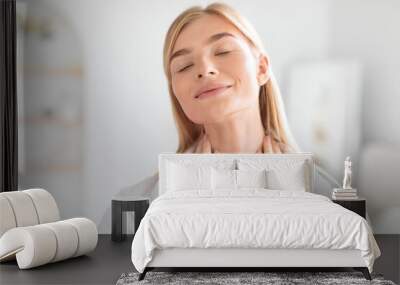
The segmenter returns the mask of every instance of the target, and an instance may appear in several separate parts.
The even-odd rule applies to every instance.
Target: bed
[[[297,267],[351,267],[363,272],[366,279],[371,279],[370,274],[375,259],[381,255],[368,222],[360,216],[334,203],[327,197],[313,193],[315,169],[312,153],[288,154],[182,154],[165,153],[159,155],[159,196],[152,202],[135,235],[132,244],[132,262],[140,274],[139,280],[143,279],[147,271],[157,268],[189,267],[202,268],[235,268],[242,271],[246,268]]]

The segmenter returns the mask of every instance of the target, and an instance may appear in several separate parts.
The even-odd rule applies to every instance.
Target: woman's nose
[[[203,60],[198,66],[198,68],[196,76],[198,78],[208,77],[209,76],[213,76],[217,75],[218,72],[216,68],[213,63],[207,60]]]

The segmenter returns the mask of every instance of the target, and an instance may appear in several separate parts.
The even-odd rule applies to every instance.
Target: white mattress
[[[136,269],[141,273],[153,257],[155,249],[180,248],[222,248],[319,249],[355,249],[361,251],[361,256],[371,273],[374,261],[379,256],[380,252],[368,223],[360,216],[334,203],[324,196],[307,192],[258,189],[249,189],[237,191],[228,190],[213,194],[196,190],[165,193],[154,200],[142,221],[132,243],[132,261]]]

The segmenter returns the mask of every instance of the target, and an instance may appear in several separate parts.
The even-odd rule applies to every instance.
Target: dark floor
[[[27,270],[19,270],[15,261],[0,264],[0,285],[11,284],[115,284],[119,277],[124,272],[135,271],[130,259],[131,238],[119,243],[112,242],[110,235],[100,235],[98,245],[95,251],[87,256],[83,256]],[[375,236],[383,255],[375,261],[374,272],[384,274],[385,278],[393,281],[398,284],[400,277],[400,235],[377,235]]]
[[[0,285],[11,284],[115,284],[122,273],[127,272],[131,272],[135,270],[130,258],[131,242],[130,238],[121,243],[111,242],[111,235],[99,235],[98,243],[96,250],[86,256],[82,256],[75,258],[62,261],[27,270],[19,270],[16,262],[9,262],[0,264]]]

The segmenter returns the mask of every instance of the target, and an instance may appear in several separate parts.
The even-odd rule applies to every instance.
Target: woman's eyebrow
[[[206,42],[208,44],[216,41],[222,38],[227,36],[234,37],[236,37],[232,34],[227,32],[222,32],[220,33],[215,34],[211,36],[210,36]]]
[[[220,32],[222,33],[218,33],[211,36],[206,40],[206,43],[209,44],[218,40],[226,36],[235,37],[233,34],[226,32]],[[173,53],[170,58],[170,62],[176,57],[188,54],[193,50],[191,49],[183,48],[185,49],[181,49]]]

